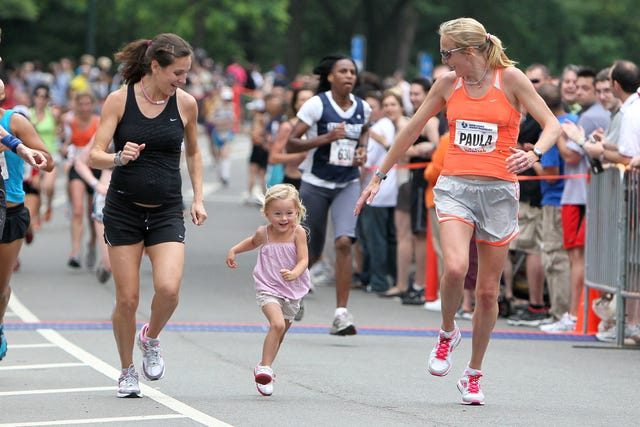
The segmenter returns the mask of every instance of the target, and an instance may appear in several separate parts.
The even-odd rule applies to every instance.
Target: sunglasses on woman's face
[[[445,60],[449,59],[453,53],[469,48],[475,49],[479,49],[484,46],[482,45],[478,45],[474,46],[470,46],[460,47],[449,50],[444,50],[440,49],[440,53],[441,57]]]
[[[440,49],[440,54],[443,59],[449,59],[453,53],[458,51],[466,49],[466,47],[460,47],[456,48],[448,50],[444,50]]]

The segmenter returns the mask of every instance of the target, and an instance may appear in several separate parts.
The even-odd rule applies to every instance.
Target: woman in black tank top
[[[160,349],[159,334],[177,306],[179,288],[184,266],[184,248],[185,230],[182,212],[180,158],[183,141],[194,198],[190,211],[192,220],[198,226],[208,218],[203,203],[202,180],[202,162],[197,142],[197,101],[182,89],[191,66],[192,47],[176,34],[159,34],[152,40],[139,40],[131,42],[115,55],[116,61],[124,64],[121,73],[126,86],[110,94],[104,102],[101,120],[90,156],[90,165],[95,168],[114,168],[103,211],[105,239],[108,245],[116,291],[116,304],[113,314],[113,327],[122,367],[117,393],[118,397],[140,396],[137,372],[133,365],[134,341],[143,352],[142,374],[149,380],[158,380],[164,376],[164,362]],[[138,304],[140,263],[145,249],[152,263],[155,293],[150,320],[136,335],[136,313]],[[106,150],[113,138],[115,154]]]

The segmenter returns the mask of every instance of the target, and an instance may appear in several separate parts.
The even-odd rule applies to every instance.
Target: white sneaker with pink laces
[[[160,342],[158,338],[154,339],[146,337],[146,333],[149,325],[145,324],[137,334],[137,343],[142,352],[143,359],[142,366],[142,372],[145,378],[152,381],[163,378],[165,371],[165,364],[161,353]]]
[[[481,372],[467,367],[458,382],[457,387],[462,395],[462,404],[469,405],[484,405],[485,397],[481,389],[479,381],[482,376],[483,376]]]
[[[459,344],[461,340],[461,335],[459,329],[456,324],[454,330],[450,332],[440,331],[437,343],[436,344],[431,352],[429,357],[428,368],[429,373],[435,376],[444,376],[448,374],[451,369],[451,353]]]

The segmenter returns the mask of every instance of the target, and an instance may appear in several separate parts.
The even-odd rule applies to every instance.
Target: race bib
[[[9,174],[4,152],[0,152],[0,166],[2,178],[3,180],[7,180],[9,178]]]
[[[353,164],[355,153],[355,149],[357,145],[357,141],[348,139],[342,139],[331,142],[329,164],[337,166],[353,166]]]
[[[462,120],[457,120],[454,144],[464,151],[472,153],[477,153],[481,152],[486,153],[491,152],[495,150],[498,137],[498,124],[492,123]]]

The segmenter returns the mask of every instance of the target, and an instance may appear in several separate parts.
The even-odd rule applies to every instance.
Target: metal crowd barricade
[[[602,173],[590,176],[586,214],[585,275],[584,310],[585,316],[584,333],[587,329],[586,313],[591,309],[589,305],[589,287],[611,293],[616,296],[616,315],[617,335],[616,344],[621,347],[624,343],[625,305],[626,298],[640,298],[640,218],[639,214],[640,172],[626,170],[617,166],[607,167]]]

